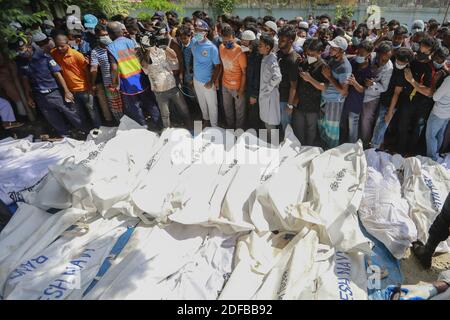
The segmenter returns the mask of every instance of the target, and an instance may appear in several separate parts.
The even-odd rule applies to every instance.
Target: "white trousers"
[[[6,122],[15,122],[16,120],[11,104],[6,99],[2,98],[0,98],[0,115],[1,121]]]
[[[216,89],[214,85],[209,89],[205,88],[204,84],[194,79],[194,86],[195,90],[202,113],[203,120],[209,120],[212,127],[218,127],[218,108],[217,93]]]

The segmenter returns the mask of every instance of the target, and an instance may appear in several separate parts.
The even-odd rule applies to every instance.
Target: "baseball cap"
[[[269,28],[275,32],[278,32],[278,29],[276,23],[272,21],[267,21],[265,24],[265,26]]]
[[[156,19],[163,20],[165,16],[164,12],[162,11],[156,11],[152,18],[152,19]]]
[[[331,41],[328,41],[329,45],[332,47],[339,48],[345,51],[348,47],[348,43],[346,39],[344,37],[338,36],[336,38]]]
[[[36,43],[39,42],[43,41],[47,39],[47,37],[44,33],[40,32],[37,32],[33,34],[32,38],[32,42]]]
[[[412,25],[411,30],[411,32],[415,33],[417,32],[424,31],[425,27],[425,22],[424,24],[423,20],[415,20]]]
[[[301,21],[299,24],[299,28],[302,29],[308,30],[309,29],[309,25],[308,22],[305,21]]]
[[[87,28],[95,28],[98,23],[98,19],[93,15],[91,14],[87,14],[83,16],[84,26]]]
[[[245,30],[242,34],[241,36],[241,40],[250,41],[256,40],[256,37],[253,31],[249,30]]]
[[[209,30],[209,25],[204,21],[200,19],[197,19],[195,23],[195,28],[206,31]]]
[[[54,22],[48,19],[47,19],[43,21],[43,24],[51,27],[55,27]]]

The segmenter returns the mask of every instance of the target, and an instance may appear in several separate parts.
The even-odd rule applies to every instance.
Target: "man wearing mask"
[[[61,68],[61,72],[68,87],[68,88],[74,97],[74,102],[77,106],[78,109],[85,109],[89,114],[94,128],[100,127],[101,123],[100,116],[97,109],[93,103],[93,100],[90,96],[91,91],[89,77],[89,72],[88,63],[83,55],[79,52],[71,48],[68,43],[68,38],[64,35],[58,35],[55,40],[56,47],[51,52],[52,57]]]
[[[371,147],[376,148],[380,148],[383,143],[386,131],[397,109],[402,105],[402,101],[407,101],[407,91],[409,86],[404,76],[404,71],[405,69],[413,59],[413,53],[411,49],[402,47],[397,50],[394,59],[393,66],[394,66],[391,78],[386,92],[382,93],[380,97],[380,103],[378,115],[371,142]]]
[[[192,38],[193,34],[191,28],[187,25],[182,25],[178,28],[177,32],[179,39],[179,43],[181,44],[181,48],[183,56],[184,76],[183,83],[186,88],[188,88],[189,93],[193,96],[188,98],[191,102],[189,105],[196,103],[195,91],[193,81],[193,64],[192,43],[193,45]]]
[[[218,105],[216,87],[216,83],[220,75],[221,67],[218,49],[211,41],[207,39],[207,34],[209,30],[209,25],[203,20],[197,19],[195,23],[195,31],[192,48],[193,57],[194,85],[195,90],[202,113],[204,124],[207,126],[218,127]]]
[[[188,107],[180,90],[178,90],[176,80],[173,74],[171,66],[175,53],[169,46],[159,47],[155,45],[149,47],[145,47],[142,54],[140,57],[140,61],[143,69],[149,79],[158,104],[161,115],[162,123],[164,128],[171,128],[169,104],[171,103],[175,106],[176,110],[184,122],[185,127],[190,130],[194,127],[190,118]]]
[[[153,93],[150,89],[149,79],[144,73],[135,52],[135,44],[131,39],[124,37],[124,33],[121,24],[117,22],[109,22],[107,28],[108,33],[113,42],[107,46],[108,54],[111,67],[111,75],[112,83],[111,90],[120,91],[122,98],[124,113],[142,126],[146,126],[146,122],[142,108],[145,109],[151,116],[152,120],[155,125],[159,124],[160,113]]]
[[[260,76],[262,57],[258,50],[258,41],[256,37],[257,29],[252,30],[245,30],[241,36],[241,46],[242,50],[247,56],[246,83],[246,92],[247,110],[246,114],[247,124],[246,128],[250,129],[258,130],[264,127],[264,125],[260,119],[259,112],[259,105],[258,101],[260,84]]]
[[[291,25],[287,25],[280,30],[279,35],[279,49],[277,56],[280,69],[282,76],[282,80],[279,86],[280,102],[281,125],[284,132],[288,124],[290,124],[292,111],[295,103],[298,79],[298,65],[300,57],[293,48],[293,43],[296,36],[295,28]]]
[[[393,71],[393,64],[391,60],[392,52],[392,47],[390,42],[384,41],[377,46],[375,50],[375,54],[370,57],[370,61],[372,72],[372,78],[366,80],[364,84],[366,86],[360,120],[360,136],[365,147],[369,147],[370,141],[371,141],[377,113],[381,94],[387,91]]]
[[[83,33],[83,37],[86,42],[90,44],[89,45],[91,49],[95,47],[96,43],[95,29],[96,25],[97,27],[98,21],[97,17],[91,14],[85,14],[83,18],[83,23],[85,28],[85,32]]]
[[[399,135],[398,148],[400,153],[407,156],[414,154],[421,150],[417,150],[419,139],[434,102],[431,97],[434,93],[433,84],[433,66],[430,57],[435,47],[435,40],[427,37],[421,40],[419,50],[416,55],[414,60],[411,62],[410,67],[405,69],[405,78],[409,85],[407,89],[408,96],[403,99],[402,107],[400,110]]]
[[[330,49],[330,58],[328,62],[328,66],[322,67],[322,73],[329,83],[326,88],[322,93],[322,98],[325,103],[324,108],[325,113],[321,123],[321,136],[323,140],[328,148],[333,148],[339,145],[339,129],[343,106],[348,92],[348,79],[352,73],[352,67],[345,54],[348,47],[347,41],[342,37],[337,37],[333,40],[329,41]]]
[[[356,143],[359,137],[359,123],[361,110],[363,109],[363,102],[366,88],[368,87],[368,80],[373,79],[373,71],[371,67],[371,59],[370,59],[373,49],[373,43],[367,39],[359,43],[356,51],[357,55],[351,59],[352,74],[348,80],[349,86],[348,94],[345,100],[340,126],[340,139],[342,143],[350,142],[351,143]]]
[[[400,26],[400,24],[398,20],[392,19],[394,20],[390,20],[387,26],[388,26],[388,32],[386,36],[386,40],[392,40],[394,35],[395,30]]]
[[[80,110],[77,105],[73,104],[74,98],[67,85],[61,73],[61,68],[53,58],[41,48],[37,45],[28,43],[24,41],[19,41],[17,48],[19,58],[18,65],[25,93],[27,97],[29,106],[32,108],[38,107],[48,122],[57,132],[60,136],[68,136],[70,128],[67,124],[65,120],[67,120],[76,128],[84,131],[88,130],[83,110]],[[41,34],[35,34],[33,38],[39,43],[43,44],[45,35]]]
[[[234,32],[231,26],[227,24],[223,24],[222,32],[223,42],[220,46],[219,51],[223,69],[222,80],[222,86],[223,104],[227,127],[233,129],[244,129],[245,121],[245,95],[246,79],[247,57],[235,40]]]
[[[322,68],[326,65],[321,57],[321,53],[323,46],[321,41],[315,38],[310,38],[305,41],[303,48],[307,58],[299,64],[299,76],[297,92],[296,107],[293,111],[292,118],[292,125],[295,135],[303,145],[312,146],[318,146],[317,135],[317,125],[320,112],[321,94],[325,89],[327,80],[322,73]]]
[[[309,27],[307,22],[302,21],[302,22],[299,23],[297,31],[297,36],[295,41],[293,45],[294,49],[297,53],[299,53],[303,52],[303,45],[307,37],[307,34]]]
[[[95,30],[97,38],[98,44],[92,51],[90,57],[90,69],[92,88],[92,94],[96,96],[105,119],[109,123],[113,122],[112,113],[118,122],[123,115],[120,96],[119,94],[120,104],[113,99],[117,99],[117,93],[110,92],[109,89],[112,84],[110,66],[108,56],[107,47],[112,41],[109,36],[105,26],[98,24]]]
[[[443,142],[445,131],[447,127],[448,121],[450,118],[450,77],[445,70],[443,70],[446,59],[449,54],[449,49],[440,47],[432,55],[433,64],[437,74],[442,74],[439,76],[435,76],[436,82],[436,88],[438,88],[433,95],[434,105],[428,120],[427,123],[426,134],[427,156],[436,161],[438,158],[438,154]]]
[[[396,51],[400,48],[405,46],[405,40],[407,39],[408,31],[404,26],[400,26],[394,30],[392,41],[393,54],[395,55]]]
[[[44,33],[48,36],[46,37],[51,37],[52,32],[55,27],[55,25],[52,20],[47,19],[43,21],[43,25]]]
[[[275,45],[273,50],[276,52],[278,51],[278,38],[277,34],[278,32],[278,28],[275,22],[271,21],[266,21],[268,22],[265,22],[263,30],[271,36],[274,40]]]

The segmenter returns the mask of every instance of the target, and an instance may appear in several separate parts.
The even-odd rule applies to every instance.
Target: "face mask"
[[[242,52],[249,52],[250,51],[249,47],[242,45],[241,46]]]
[[[51,28],[47,28],[46,30],[45,28],[45,33],[47,36],[51,36],[50,35],[52,31],[52,29]]]
[[[400,70],[404,70],[402,69],[406,68],[407,65],[405,64],[406,65],[401,65],[396,62],[395,65],[396,68]]]
[[[417,60],[422,61],[427,60],[429,59],[429,55],[421,52],[418,52],[416,56]]]
[[[411,46],[411,50],[414,52],[418,52],[420,47],[421,46],[417,43],[412,43]]]
[[[355,58],[355,62],[359,64],[361,64],[365,62],[366,58],[363,56],[356,56]]]
[[[229,42],[225,42],[224,45],[226,49],[232,49],[234,46],[234,42],[232,41],[227,41]]]
[[[111,43],[113,42],[109,36],[103,36],[99,37],[99,42],[104,45],[107,46]]]
[[[321,23],[320,26],[322,28],[329,28],[330,26],[330,24],[328,23]]]
[[[392,48],[395,49],[399,49],[401,46],[401,44],[397,44],[399,45],[393,45]]]
[[[444,65],[444,63],[442,63],[440,64],[434,61],[433,60],[433,64],[436,69],[441,69]]]
[[[360,44],[361,40],[360,38],[354,36],[353,38],[352,36],[352,42],[353,46],[358,46]]]
[[[387,37],[389,38],[392,38],[394,34],[394,31],[390,31],[387,33]]]
[[[195,33],[193,37],[196,41],[200,41],[204,39],[206,33],[202,32],[199,32]]]
[[[307,58],[308,64],[312,64],[316,62],[318,59],[316,57],[308,56]]]

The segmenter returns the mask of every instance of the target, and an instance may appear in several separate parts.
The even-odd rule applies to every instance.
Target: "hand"
[[[353,74],[351,74],[348,78],[347,80],[349,85],[355,86],[356,84],[357,86],[357,82]]]
[[[389,124],[393,117],[393,112],[387,112],[384,118],[385,123],[388,124]]]
[[[312,78],[313,79],[309,72],[300,72],[299,74],[302,79],[307,82],[311,82]]]
[[[249,102],[250,105],[255,105],[257,103],[257,99],[254,97],[250,97]]]
[[[410,68],[405,68],[404,73],[405,78],[409,83],[410,81],[410,83],[414,81],[411,70]]]
[[[325,78],[329,79],[332,75],[331,68],[328,66],[324,66],[322,69],[322,74]]]
[[[27,100],[27,102],[30,108],[35,108],[35,106],[36,106],[34,101],[32,97],[30,95]]]
[[[286,106],[285,108],[285,112],[289,115],[291,115],[293,110],[294,109],[290,109],[290,108]]]
[[[399,300],[426,300],[431,298],[436,295],[437,295],[438,292],[436,288],[431,284],[427,284],[423,285],[406,285],[401,287],[401,291]],[[392,290],[394,286],[389,286],[387,289],[388,292]]]
[[[366,87],[371,87],[374,83],[373,79],[366,79],[365,82]]]
[[[74,103],[74,98],[73,94],[69,91],[66,91],[64,97],[66,102],[69,102]]]
[[[203,86],[207,89],[211,89],[213,84],[213,83],[214,82],[210,81],[208,82]]]

